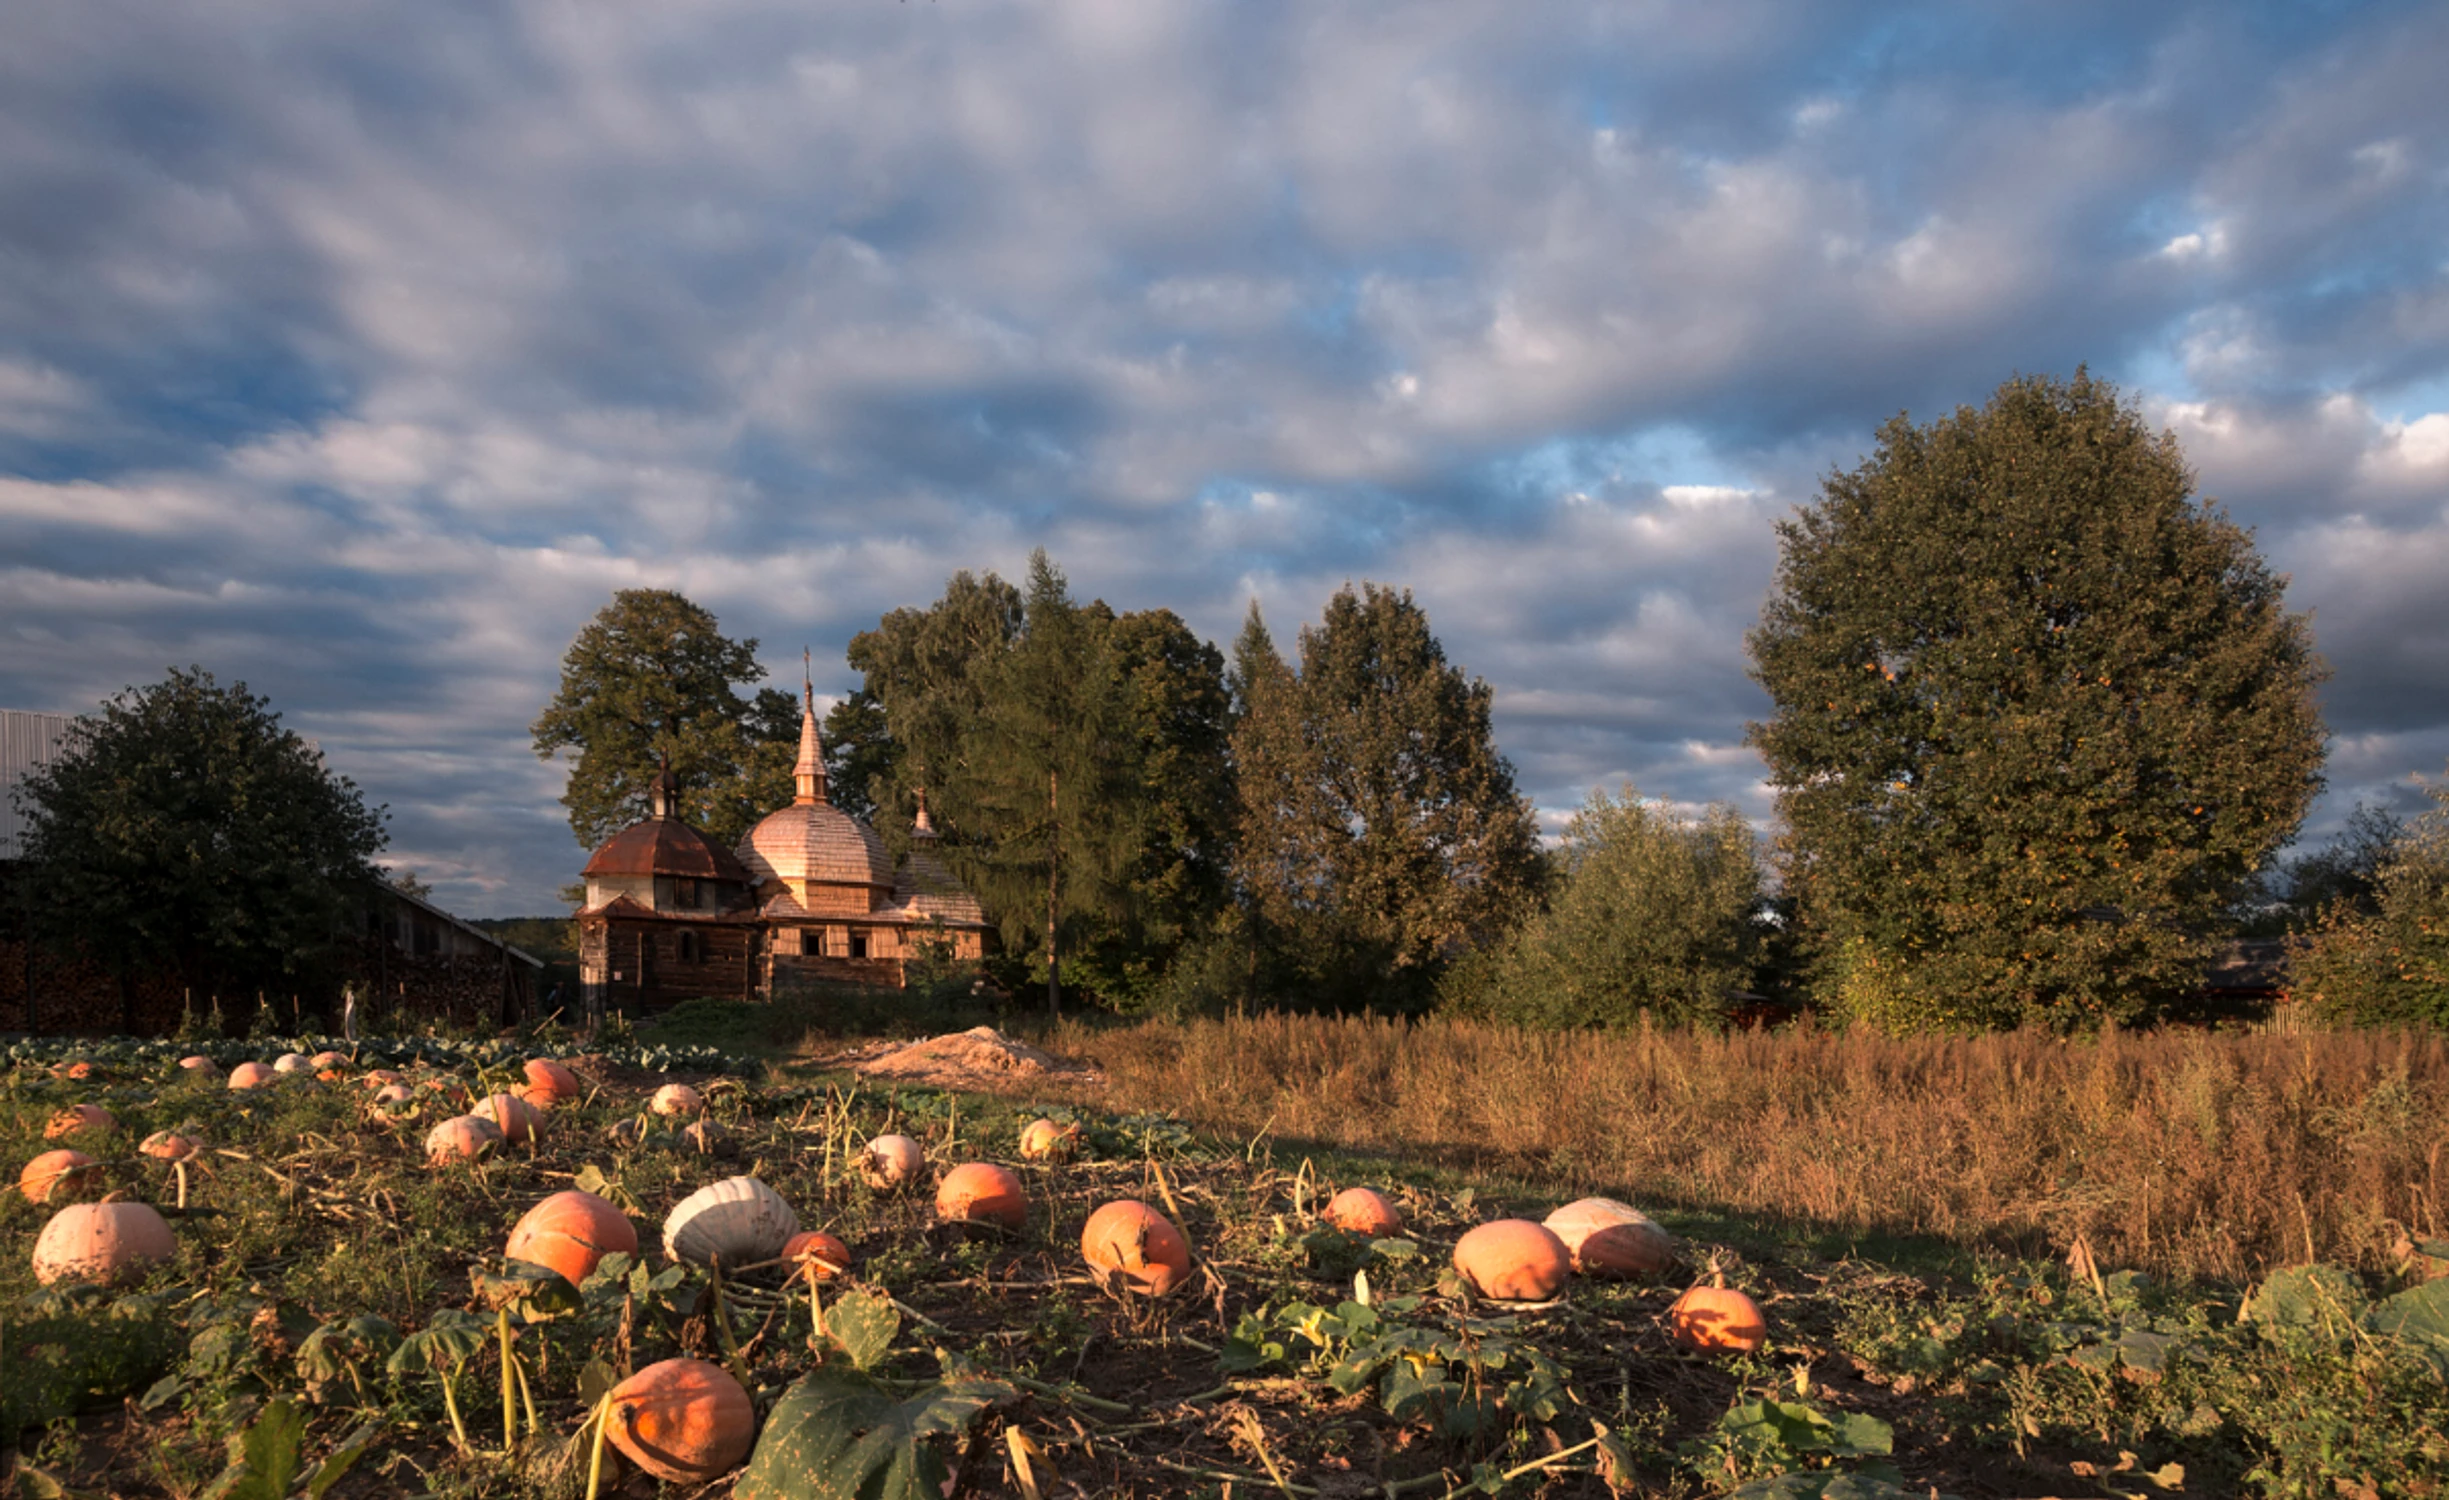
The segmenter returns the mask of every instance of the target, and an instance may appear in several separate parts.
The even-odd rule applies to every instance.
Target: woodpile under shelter
[[[678,817],[676,788],[667,770],[654,782],[649,817],[624,829],[595,851],[583,871],[587,902],[578,914],[581,981],[588,1007],[657,1008],[696,997],[763,999],[813,985],[847,984],[899,989],[907,984],[911,964],[924,956],[971,961],[983,956],[990,929],[978,902],[956,881],[941,858],[922,798],[909,853],[897,862],[875,829],[832,804],[827,789],[811,689],[805,689],[794,801],[762,818],[731,851],[723,848]]]

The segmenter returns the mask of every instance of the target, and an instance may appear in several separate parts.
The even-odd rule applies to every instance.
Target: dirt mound
[[[1087,1071],[985,1025],[961,1033],[944,1035],[852,1062],[851,1066],[863,1076],[963,1087],[991,1086],[1000,1081],[1052,1074],[1081,1074]]]

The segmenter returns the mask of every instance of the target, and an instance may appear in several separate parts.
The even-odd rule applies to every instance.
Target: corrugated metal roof
[[[56,759],[77,721],[74,715],[0,708],[0,859],[19,858],[23,821],[17,811],[12,793],[27,773]]]

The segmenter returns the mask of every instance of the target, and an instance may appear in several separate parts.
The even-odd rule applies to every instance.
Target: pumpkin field
[[[224,1497],[736,1495],[741,1500],[987,1496],[1895,1496],[2434,1495],[2449,1493],[2449,1243],[2414,1238],[2385,1263],[2287,1266],[2238,1281],[2134,1270],[2079,1236],[2071,1253],[2026,1258],[1941,1237],[1845,1235],[1789,1217],[1645,1201],[1636,1182],[1571,1192],[1553,1175],[1191,1127],[1174,1111],[1095,1107],[1077,1091],[961,1093],[674,1047],[582,1049],[553,1031],[486,1041],[33,1042],[7,1051],[0,1132],[21,1175],[0,1209],[0,1422],[19,1495]]]

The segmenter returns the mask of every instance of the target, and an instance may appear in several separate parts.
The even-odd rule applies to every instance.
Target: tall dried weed
[[[1847,1231],[1922,1234],[2034,1252],[2085,1237],[2104,1263],[2235,1280],[2311,1259],[2376,1267],[2401,1235],[2440,1236],[2449,1140],[2449,1043],[2436,1033],[2217,1034],[2177,1031],[2067,1041],[2035,1033],[1899,1040],[1859,1033],[1542,1032],[1466,1022],[1274,1016],[1067,1033],[1057,1040],[1103,1064],[1119,1107],[1172,1109],[1201,1127],[1386,1151],[1461,1166],[1518,1171],[1644,1203],[1795,1220]]]

